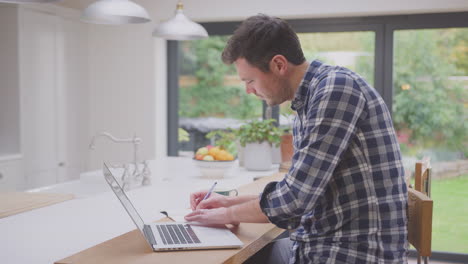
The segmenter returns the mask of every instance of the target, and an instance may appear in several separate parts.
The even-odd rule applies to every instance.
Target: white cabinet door
[[[17,29],[18,25],[17,8],[13,6],[0,6],[0,156],[15,154],[20,153],[20,142],[19,131],[20,123],[19,104],[18,57],[18,34]]]
[[[0,191],[16,191],[25,187],[21,186],[22,176],[23,175],[22,170],[22,159],[13,159],[6,161],[0,161]]]
[[[20,47],[21,117],[21,138],[25,175],[28,187],[35,187],[57,183],[57,170],[58,166],[57,149],[57,116],[58,110],[57,105],[56,64],[56,33],[57,17],[43,13],[30,10],[22,9],[20,15]]]
[[[60,182],[79,178],[79,173],[85,169],[87,150],[87,116],[88,111],[87,96],[88,92],[87,87],[87,66],[87,41],[85,27],[84,23],[68,19],[61,18],[58,25],[57,44],[57,73],[58,121],[58,152],[59,166],[57,180]]]

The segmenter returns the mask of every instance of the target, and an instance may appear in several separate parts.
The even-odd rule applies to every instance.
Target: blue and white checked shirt
[[[261,196],[260,206],[271,222],[284,229],[297,229],[289,235],[293,242],[293,253],[289,263],[407,263],[407,232],[406,223],[407,191],[405,183],[400,151],[389,111],[380,95],[360,76],[345,68],[326,65],[314,60],[310,65],[292,103],[292,107],[297,113],[293,130],[295,151],[292,162],[292,166],[282,181],[268,184]]]

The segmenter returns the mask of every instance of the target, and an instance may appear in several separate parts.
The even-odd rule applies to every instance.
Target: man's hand
[[[232,224],[236,225],[240,222],[257,223],[269,223],[267,216],[261,210],[258,196],[252,196],[228,197],[217,194],[213,194],[208,199],[201,201],[207,192],[208,191],[203,191],[191,194],[191,204],[193,212],[185,216],[185,220],[199,222],[206,224]]]
[[[189,222],[199,222],[205,224],[230,224],[237,225],[240,223],[233,221],[231,214],[230,209],[223,207],[212,209],[198,209],[185,216],[185,220]],[[205,200],[208,201],[209,199]]]
[[[226,207],[230,206],[229,199],[227,196],[225,196],[212,192],[209,197],[205,200],[203,200],[207,192],[206,189],[205,191],[201,191],[193,193],[190,196],[191,209],[194,211],[198,209],[210,209],[215,208]]]

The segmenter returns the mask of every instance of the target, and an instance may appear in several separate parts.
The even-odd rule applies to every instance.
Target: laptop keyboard
[[[168,225],[157,225],[158,231],[163,241],[163,244],[167,245],[176,244],[194,244],[201,243],[200,241],[194,232],[191,226],[187,224],[170,224]]]

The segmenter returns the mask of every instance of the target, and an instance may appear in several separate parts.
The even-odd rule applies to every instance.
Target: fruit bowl
[[[199,169],[203,177],[212,178],[222,178],[229,169],[235,164],[235,160],[224,161],[218,160],[213,160],[209,161],[203,160],[198,160],[194,158],[193,161],[195,164]]]

